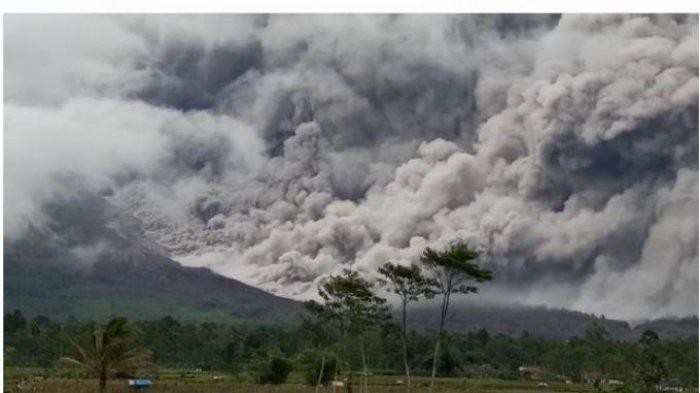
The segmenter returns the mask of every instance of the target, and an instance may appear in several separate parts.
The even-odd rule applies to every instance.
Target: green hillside
[[[81,320],[103,320],[115,315],[124,315],[134,319],[148,319],[171,315],[185,321],[238,322],[242,321],[293,322],[295,312],[300,309],[300,303],[273,295],[235,280],[218,275],[205,268],[191,268],[182,266],[168,258],[140,253],[130,253],[118,259],[108,258],[102,259],[91,266],[78,268],[67,266],[59,259],[23,258],[16,254],[6,252],[4,268],[4,293],[6,310],[17,308],[29,315],[43,315],[59,319],[71,317]]]

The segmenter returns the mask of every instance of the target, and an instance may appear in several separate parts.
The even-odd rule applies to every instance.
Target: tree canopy
[[[141,332],[135,325],[129,323],[126,318],[121,317],[110,320],[106,325],[94,324],[89,325],[89,335],[85,343],[80,343],[71,337],[67,337],[72,347],[72,355],[61,358],[59,362],[63,365],[77,367],[83,370],[87,375],[98,379],[100,391],[104,390],[108,378],[121,374],[131,376],[142,369],[152,367],[150,350],[134,345]]]

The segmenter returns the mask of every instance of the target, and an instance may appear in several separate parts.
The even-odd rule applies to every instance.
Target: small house
[[[604,383],[605,381],[604,375],[602,373],[593,371],[584,371],[581,375],[581,380],[586,383],[589,384],[597,384]]]
[[[659,383],[656,387],[657,390],[662,391],[682,392],[685,390],[685,386],[683,384],[679,379],[674,378],[672,379],[664,380]]]
[[[526,377],[533,380],[539,380],[543,379],[545,370],[541,367],[537,366],[521,366],[518,370],[522,377]]]

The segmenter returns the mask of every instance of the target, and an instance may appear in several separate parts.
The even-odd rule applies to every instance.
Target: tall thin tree
[[[443,251],[437,251],[427,247],[421,256],[421,261],[431,273],[431,277],[433,285],[432,289],[438,294],[442,295],[439,330],[434,352],[430,387],[429,392],[433,392],[441,343],[443,339],[445,327],[445,322],[452,294],[460,293],[465,294],[478,292],[478,287],[468,284],[472,282],[484,282],[492,279],[492,271],[481,267],[477,261],[479,253],[463,241],[454,241]]]
[[[319,295],[324,301],[324,307],[336,318],[339,323],[342,339],[347,334],[358,339],[363,367],[363,382],[361,391],[367,392],[368,388],[367,376],[368,372],[364,343],[365,331],[378,321],[386,319],[388,314],[385,299],[377,296],[373,293],[373,284],[360,276],[358,272],[348,269],[344,269],[341,274],[329,277],[319,288]]]
[[[334,315],[332,310],[330,310],[314,300],[311,300],[305,303],[305,308],[308,313],[309,318],[305,318],[303,322],[306,332],[311,338],[321,353],[321,361],[319,373],[316,382],[315,393],[319,393],[318,392],[323,382],[323,378],[325,371],[328,349],[334,337],[334,332],[335,328],[334,323],[337,319]]]
[[[378,269],[379,273],[385,277],[381,282],[389,291],[399,296],[402,307],[402,336],[403,356],[406,378],[406,392],[410,393],[411,389],[411,382],[410,367],[408,359],[407,317],[407,304],[412,301],[418,301],[421,297],[432,298],[435,294],[434,289],[435,283],[422,275],[421,267],[411,263],[410,267],[387,262]]]

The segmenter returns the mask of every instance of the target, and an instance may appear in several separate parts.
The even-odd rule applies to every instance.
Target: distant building
[[[541,367],[537,366],[520,366],[518,370],[522,377],[528,377],[534,380],[539,380],[543,379],[545,370]]]
[[[144,390],[149,389],[153,386],[153,382],[151,380],[147,379],[131,379],[129,380],[128,381],[128,385],[131,389],[136,390]]]
[[[588,384],[605,383],[605,378],[603,374],[599,372],[591,371],[584,371],[581,375],[581,380],[586,383]]]
[[[624,382],[620,380],[609,377],[602,373],[593,371],[586,371],[581,374],[581,378],[582,382],[589,384],[599,384],[613,386],[623,386]]]
[[[678,379],[673,378],[673,379],[664,380],[659,383],[655,388],[660,391],[665,391],[682,392],[686,389],[682,382]]]

